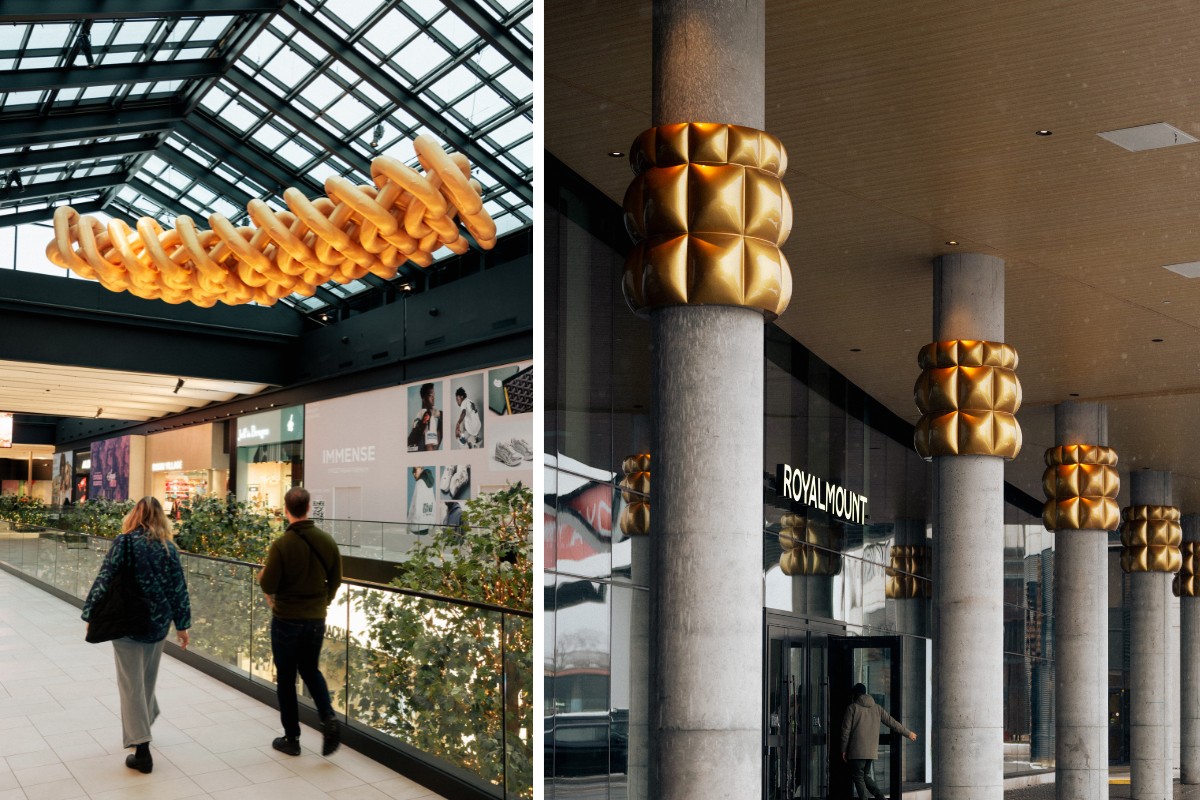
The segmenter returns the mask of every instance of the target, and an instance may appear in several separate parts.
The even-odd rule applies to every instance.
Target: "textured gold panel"
[[[69,206],[58,207],[54,216],[54,238],[45,250],[52,263],[96,280],[111,291],[127,291],[140,297],[210,307],[220,302],[232,305],[253,302],[268,306],[293,293],[311,297],[324,282],[349,283],[370,273],[389,280],[406,260],[424,267],[433,263],[433,253],[443,247],[462,254],[471,246],[459,224],[486,250],[494,247],[497,227],[483,206],[480,183],[470,177],[471,167],[463,153],[448,155],[430,136],[416,137],[413,147],[424,172],[419,172],[392,158],[381,155],[371,163],[373,186],[357,186],[337,175],[325,180],[326,197],[311,201],[293,187],[282,192],[289,211],[275,210],[259,199],[249,201],[248,213],[255,226],[237,227],[221,214],[209,215],[210,230],[199,230],[187,215],[175,219],[176,228],[167,231],[147,216],[138,221],[136,234],[119,218],[104,226],[94,217],[82,216]]]
[[[626,536],[647,536],[650,529],[650,504],[648,498],[650,487],[650,454],[644,453],[625,458],[622,465],[625,475],[619,485],[625,506],[621,513],[619,522],[621,530]]]
[[[1122,510],[1121,541],[1124,546],[1121,559],[1122,569],[1126,572],[1178,572],[1182,563],[1181,549],[1182,539],[1179,509],[1169,506],[1141,505],[1128,507]]]
[[[885,597],[895,599],[908,599],[931,596],[931,550],[928,546],[906,545],[896,545],[891,548],[891,564],[885,571]]]
[[[1120,510],[1116,499],[1120,486],[1119,474],[1116,469],[1117,454],[1112,448],[1093,445],[1071,445],[1051,448],[1046,451],[1045,459],[1048,466],[1043,475],[1043,488],[1047,498],[1043,512],[1043,523],[1048,530],[1115,530],[1120,523]]]
[[[1014,415],[1021,405],[1021,388],[1015,373],[1018,357],[1015,349],[1006,344],[974,340],[954,340],[926,345],[917,358],[922,371],[914,387],[914,399],[923,416],[917,423],[914,439],[916,450],[924,458],[954,455],[986,455],[1014,459],[1021,448],[1021,431]]]
[[[1200,553],[1200,542],[1189,541],[1181,543],[1181,563],[1179,571],[1173,580],[1173,591],[1176,597],[1200,597]]]
[[[822,575],[829,576],[839,574],[842,568],[843,558],[840,552],[840,535],[836,530],[822,526],[818,527],[801,515],[785,514],[781,519],[781,527],[778,539],[783,551],[780,557],[780,565],[783,573],[790,576],[805,575],[809,576]]]
[[[759,309],[772,320],[786,309],[791,295],[791,269],[779,249],[791,232],[792,204],[781,179],[786,169],[786,156],[781,143],[770,134],[750,128],[713,123],[682,123],[652,128],[637,136],[629,156],[635,176],[624,197],[626,227],[635,244],[626,262],[622,289],[631,308],[640,314],[665,305],[733,305]]]

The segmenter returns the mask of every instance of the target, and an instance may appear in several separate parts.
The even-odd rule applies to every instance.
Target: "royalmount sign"
[[[864,524],[868,516],[868,501],[866,496],[854,492],[787,464],[782,464],[777,466],[777,491],[779,495],[796,503],[819,509],[854,524]]]

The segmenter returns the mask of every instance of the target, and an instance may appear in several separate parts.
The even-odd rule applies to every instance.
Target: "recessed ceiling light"
[[[1169,300],[1164,300],[1163,299],[1162,304],[1171,304],[1171,301]]]
[[[861,352],[861,348],[856,347],[852,347],[851,349],[850,347],[850,352]]]
[[[1073,392],[1069,393],[1070,398],[1071,397],[1078,397],[1080,396],[1079,393]]]
[[[607,156],[614,158],[620,158],[624,157],[625,153],[618,151],[610,151]]]
[[[1151,342],[1160,343],[1164,341],[1164,339],[1162,338],[1152,338]]]
[[[960,243],[956,240],[948,240],[944,243],[949,246],[956,246]]]
[[[1041,129],[1036,131],[1035,130],[1035,135],[1039,136],[1043,136],[1043,137],[1052,135],[1052,131],[1045,129]]]

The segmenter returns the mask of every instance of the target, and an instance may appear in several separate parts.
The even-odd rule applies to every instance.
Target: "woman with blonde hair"
[[[95,604],[107,592],[120,565],[131,559],[136,580],[150,609],[150,627],[145,635],[123,637],[112,641],[120,698],[124,748],[135,747],[135,752],[126,757],[126,766],[149,774],[154,766],[149,748],[151,726],[159,714],[155,686],[164,643],[173,622],[180,646],[185,649],[189,642],[188,629],[191,625],[190,603],[184,574],[169,522],[159,501],[150,495],[141,499],[123,520],[122,531],[110,548],[84,605],[82,619],[88,622]]]

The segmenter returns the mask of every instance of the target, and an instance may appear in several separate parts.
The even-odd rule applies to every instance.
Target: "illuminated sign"
[[[152,472],[169,471],[175,471],[182,470],[183,466],[182,460],[174,460],[176,461],[158,462],[153,462],[151,466]]]
[[[777,467],[777,494],[794,502],[824,511],[854,524],[864,524],[869,515],[867,511],[868,503],[867,497],[783,463]]]
[[[260,428],[253,423],[245,427],[239,427],[237,438],[238,443],[255,440],[259,442],[264,442],[271,434],[271,429],[266,427]]]
[[[0,415],[0,448],[11,448],[13,444],[13,413],[3,412]]]
[[[82,461],[80,467],[81,470],[90,470],[91,466],[91,459],[87,458]]]

